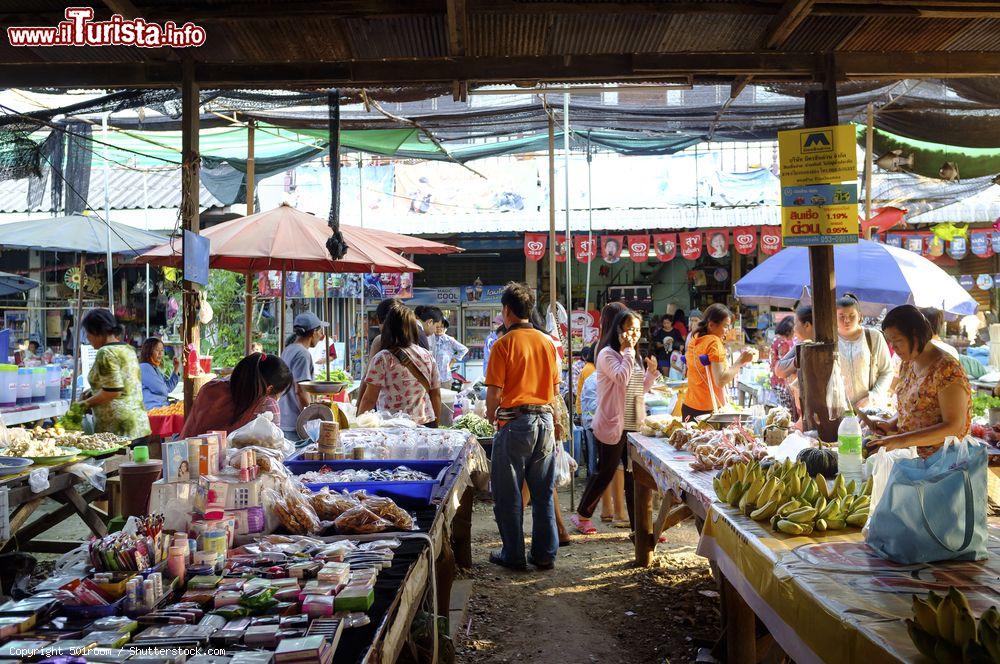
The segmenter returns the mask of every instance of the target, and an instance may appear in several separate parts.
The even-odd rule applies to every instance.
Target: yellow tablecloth
[[[943,594],[952,584],[965,592],[976,613],[1000,602],[1000,521],[990,519],[990,559],[986,562],[903,566],[880,559],[865,544],[860,530],[847,530],[817,538],[789,536],[771,531],[768,523],[756,523],[732,508],[718,503],[711,506],[697,551],[714,562],[796,663],[821,662],[852,664],[921,661],[909,639],[903,619],[911,616],[911,594],[934,590]]]

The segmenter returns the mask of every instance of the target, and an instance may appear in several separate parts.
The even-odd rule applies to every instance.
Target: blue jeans
[[[558,540],[553,499],[555,483],[555,449],[553,418],[548,414],[522,414],[499,429],[494,438],[491,466],[491,481],[494,500],[494,513],[503,546],[501,556],[504,561],[513,564],[525,564],[525,556],[521,486],[525,481],[530,492],[533,522],[531,555],[535,562],[546,563],[554,560],[558,550]]]
[[[597,461],[598,443],[590,427],[585,427],[583,433],[587,457],[587,463],[588,477],[595,475],[597,471]]]

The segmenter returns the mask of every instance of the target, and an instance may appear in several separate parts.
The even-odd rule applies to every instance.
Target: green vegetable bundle
[[[83,418],[86,412],[86,408],[82,402],[76,402],[71,405],[67,411],[57,422],[67,431],[83,431]]]
[[[977,394],[972,397],[973,414],[976,416],[980,416],[985,415],[990,408],[1000,407],[1000,398],[982,394]]]
[[[455,420],[452,426],[453,429],[458,429],[467,430],[478,438],[487,437],[491,437],[495,434],[495,429],[487,420],[472,413],[467,413]]]
[[[340,369],[331,370],[328,374],[325,369],[321,369],[316,372],[316,380],[321,381],[343,383],[351,383],[353,379],[349,373]]]

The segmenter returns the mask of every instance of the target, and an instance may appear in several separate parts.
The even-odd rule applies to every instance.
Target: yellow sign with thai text
[[[856,180],[858,175],[855,130],[853,124],[782,131],[778,132],[780,177],[782,187],[800,185],[833,184]]]
[[[824,206],[804,206],[782,207],[782,233],[785,246],[800,246],[838,244],[857,242],[859,230],[859,226],[856,203]]]

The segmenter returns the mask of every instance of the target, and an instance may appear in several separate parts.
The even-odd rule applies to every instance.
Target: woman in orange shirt
[[[690,420],[698,416],[711,413],[726,403],[724,387],[733,381],[742,366],[753,361],[754,354],[745,349],[734,366],[728,367],[723,340],[731,327],[732,314],[726,306],[717,302],[706,309],[702,318],[691,334],[686,352],[688,385],[682,409],[682,419]],[[711,388],[709,384],[709,372],[711,376]]]

